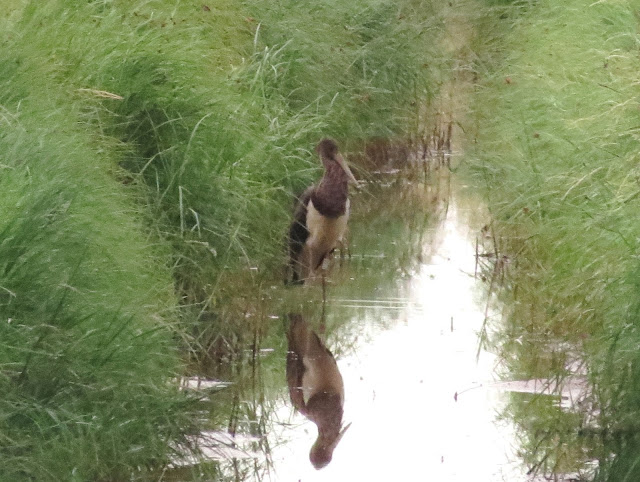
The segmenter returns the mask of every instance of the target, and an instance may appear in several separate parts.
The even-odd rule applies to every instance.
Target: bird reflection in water
[[[320,339],[299,314],[290,314],[289,318],[287,363],[286,368],[287,382],[292,403],[299,412],[317,425],[318,436],[310,451],[310,461],[316,469],[323,468],[331,462],[334,450],[350,425],[342,427],[344,396],[344,384],[333,355],[323,344]]]

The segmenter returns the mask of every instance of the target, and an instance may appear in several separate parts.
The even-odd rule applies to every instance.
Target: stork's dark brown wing
[[[309,186],[297,199],[293,219],[289,229],[289,257],[292,274],[291,282],[297,284],[302,283],[300,257],[305,243],[309,235],[308,229],[306,225],[307,207],[313,193],[315,186]]]

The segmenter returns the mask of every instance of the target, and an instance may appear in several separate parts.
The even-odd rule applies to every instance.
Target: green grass
[[[178,438],[190,428],[182,412],[187,409],[187,400],[167,380],[179,373],[178,359],[168,321],[175,306],[170,270],[163,263],[163,253],[150,247],[136,213],[124,189],[112,180],[113,158],[76,122],[81,113],[52,96],[33,94],[12,106],[9,96],[16,91],[12,84],[29,85],[19,72],[9,76],[3,68],[0,149],[2,156],[0,243],[0,311],[1,315],[0,384],[2,389],[0,453],[3,461],[0,474],[2,480],[81,480],[125,477],[140,460],[167,460],[167,439]]]
[[[516,376],[541,376],[521,346],[544,343],[553,350],[565,341],[576,347],[589,367],[600,414],[598,421],[603,430],[625,435],[606,437],[597,477],[601,480],[634,480],[638,478],[637,455],[638,440],[636,419],[640,406],[635,381],[640,361],[636,348],[640,339],[637,323],[639,224],[637,220],[638,201],[638,116],[636,74],[638,70],[638,3],[574,1],[564,2],[486,2],[487,15],[482,17],[475,47],[480,57],[475,67],[480,78],[474,99],[477,146],[470,148],[470,172],[477,186],[483,189],[493,217],[500,250],[511,259],[505,299],[509,302],[504,353],[511,372]]]
[[[332,2],[308,6],[268,1],[225,2],[96,0],[87,2],[11,0],[0,7],[0,282],[0,382],[3,393],[0,421],[0,480],[112,480],[138,478],[167,464],[175,444],[193,429],[195,408],[170,380],[182,373],[186,356],[223,339],[240,351],[252,341],[241,317],[253,292],[282,280],[283,246],[293,195],[320,175],[313,148],[319,138],[332,134],[349,154],[373,137],[409,138],[424,134],[418,120],[437,89],[444,60],[437,50],[442,23],[436,1]]]

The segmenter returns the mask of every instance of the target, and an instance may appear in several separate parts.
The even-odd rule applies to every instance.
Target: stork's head
[[[357,185],[358,183],[355,177],[339,152],[338,146],[336,142],[328,137],[320,141],[316,148],[316,151],[321,158],[322,162],[326,169],[329,169],[332,164],[338,165],[345,173],[349,183]]]
[[[310,454],[310,460],[312,464],[316,469],[320,469],[326,466],[331,462],[333,453],[334,450],[340,441],[344,434],[351,424],[350,424],[345,427],[338,425],[328,429],[318,426],[318,437],[311,449]]]

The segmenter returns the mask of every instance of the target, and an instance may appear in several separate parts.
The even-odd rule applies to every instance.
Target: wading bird
[[[287,382],[292,403],[299,412],[317,425],[318,436],[310,451],[310,461],[317,470],[331,463],[333,452],[350,424],[343,428],[342,424],[344,397],[344,389],[343,380],[332,353],[325,347],[316,333],[311,330],[307,322],[299,314],[289,314],[290,323],[287,335],[288,347],[286,370]]]
[[[338,150],[336,142],[331,139],[323,139],[316,148],[325,169],[324,175],[318,184],[308,187],[298,199],[294,214],[294,218],[289,230],[289,252],[293,283],[303,283],[313,277],[321,267],[326,257],[342,242],[346,231],[349,214],[349,204],[348,192],[350,183],[357,185],[357,181]]]

